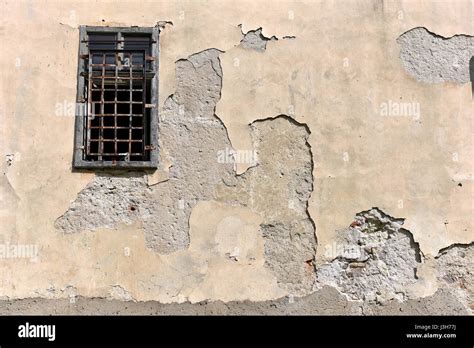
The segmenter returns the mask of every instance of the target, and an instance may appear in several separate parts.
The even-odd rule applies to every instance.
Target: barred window
[[[80,40],[78,74],[78,101],[82,106],[76,118],[74,168],[157,168],[157,126],[158,70],[158,46],[159,32],[158,27],[147,28],[139,27],[121,28],[80,26]]]

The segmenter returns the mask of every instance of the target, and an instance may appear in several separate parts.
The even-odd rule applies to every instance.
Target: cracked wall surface
[[[365,0],[344,5],[327,1],[282,1],[277,4],[242,0],[239,7],[217,1],[145,2],[139,11],[133,1],[124,1],[120,8],[99,0],[92,13],[84,2],[69,0],[60,3],[4,2],[0,32],[2,40],[0,102],[2,173],[0,184],[0,247],[34,246],[35,257],[1,257],[0,312],[5,313],[24,312],[29,305],[32,312],[82,313],[311,314],[472,314],[472,215],[472,95],[468,65],[472,55],[472,1],[441,2]],[[71,166],[75,104],[78,25],[152,26],[161,22],[159,74],[159,168],[155,171],[72,171]]]

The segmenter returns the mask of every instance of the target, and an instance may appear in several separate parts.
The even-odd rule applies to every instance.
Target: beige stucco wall
[[[376,206],[392,216],[406,218],[404,227],[412,232],[424,254],[435,256],[440,249],[455,243],[470,243],[473,239],[473,135],[471,85],[449,83],[430,84],[418,82],[406,72],[399,58],[398,36],[420,25],[445,38],[460,33],[473,35],[472,1],[367,1],[275,1],[120,1],[2,1],[0,62],[1,76],[0,118],[1,130],[0,147],[2,155],[15,154],[11,167],[2,160],[0,221],[2,242],[39,245],[39,255],[37,260],[1,259],[0,295],[10,297],[65,297],[70,290],[79,295],[158,300],[164,302],[211,299],[227,301],[237,299],[266,300],[286,295],[263,264],[263,242],[257,230],[261,216],[244,207],[225,206],[215,202],[201,202],[193,210],[190,221],[190,248],[167,255],[159,255],[146,248],[139,224],[121,225],[112,232],[108,229],[65,236],[54,227],[55,220],[65,212],[80,190],[93,179],[95,173],[75,173],[71,171],[74,125],[74,117],[56,115],[57,103],[75,103],[79,25],[153,26],[159,21],[170,21],[160,36],[160,106],[175,89],[175,61],[211,47],[224,51],[220,56],[223,73],[222,98],[217,105],[216,114],[225,123],[232,146],[238,150],[252,150],[249,125],[252,121],[286,114],[309,127],[314,166],[314,188],[308,210],[315,223],[319,250],[323,251],[332,243],[337,232],[351,224],[356,213]],[[237,48],[244,32],[260,27],[266,37],[276,36],[279,40],[269,42],[265,53]],[[380,112],[381,103],[402,101],[420,103],[420,117],[383,117]],[[249,264],[227,264],[221,259],[231,244],[256,255]],[[418,292],[423,295],[435,292],[436,286],[431,283]],[[194,274],[205,274],[205,281],[195,279]],[[324,262],[324,252],[317,252],[317,258]],[[248,168],[241,165],[236,168],[239,174]]]

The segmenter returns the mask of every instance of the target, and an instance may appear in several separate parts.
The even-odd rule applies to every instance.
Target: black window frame
[[[158,165],[158,83],[159,61],[159,27],[111,27],[89,26],[83,25],[79,27],[79,37],[80,35],[77,77],[77,103],[78,107],[76,112],[75,123],[73,166],[76,169],[99,169],[104,168],[129,169],[131,168],[156,169]],[[86,85],[86,60],[89,54],[88,41],[88,35],[93,33],[96,34],[119,34],[151,35],[151,55],[147,64],[154,73],[151,79],[150,87],[150,104],[146,104],[149,109],[149,115],[147,124],[148,132],[147,146],[148,156],[148,160],[141,161],[135,160],[122,161],[114,160],[110,161],[106,160],[87,160],[85,150],[87,143],[86,139],[85,122],[87,122],[87,111],[89,107],[87,104]]]

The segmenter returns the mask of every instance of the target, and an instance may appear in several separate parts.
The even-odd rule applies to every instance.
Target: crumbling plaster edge
[[[409,28],[411,29],[407,30],[398,36],[396,40],[398,41],[399,38],[408,33],[414,30],[420,29],[424,29],[425,30],[431,35],[437,38],[439,38],[443,40],[447,40],[451,39],[455,37],[473,37],[474,35],[467,34],[461,33],[463,34],[455,34],[451,36],[443,36],[439,34],[433,32],[428,29],[424,26],[416,26],[418,27]]]

